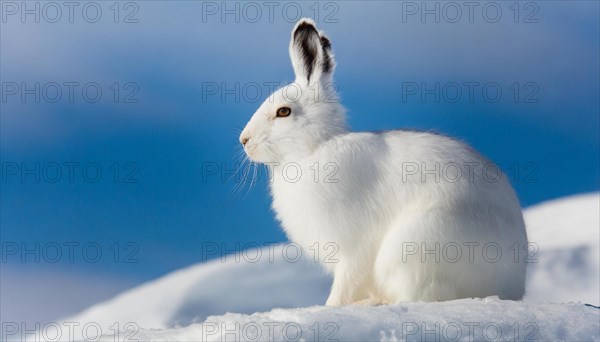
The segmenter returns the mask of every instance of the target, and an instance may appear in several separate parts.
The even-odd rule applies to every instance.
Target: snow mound
[[[285,248],[292,249],[295,245],[276,245],[260,249],[252,250],[236,255],[226,255],[216,260],[191,266],[177,271],[128,291],[109,301],[91,307],[68,321],[83,322],[98,322],[102,326],[109,326],[117,322],[134,322],[140,326],[150,328],[165,328],[177,325],[186,325],[213,315],[223,314],[227,312],[250,313],[269,310],[275,307],[284,308],[302,307],[324,303],[328,294],[331,280],[317,264],[304,258],[297,260],[287,255],[295,254]]]
[[[75,330],[60,336],[64,340],[94,340],[97,333],[108,341],[135,339],[142,341],[183,341],[240,340],[259,341],[336,340],[367,341],[424,340],[475,341],[553,340],[600,341],[600,309],[583,303],[598,305],[600,301],[600,193],[569,197],[541,204],[524,210],[529,239],[533,244],[528,273],[527,293],[524,301],[502,301],[495,298],[461,300],[438,303],[418,302],[376,307],[354,306],[335,308],[321,306],[327,297],[331,280],[308,255],[297,261],[289,245],[271,246],[188,267],[128,291],[108,301],[93,306],[76,316],[60,322],[62,326],[75,325]],[[91,324],[95,327],[93,333],[84,329]],[[24,339],[16,333],[7,339]]]
[[[526,300],[560,302],[579,301],[596,305],[600,305],[600,193],[574,196],[548,202],[526,209],[525,214],[529,241],[540,250],[530,252],[533,263],[529,263],[528,267]]]
[[[600,310],[578,304],[533,304],[525,302],[502,301],[495,298],[469,299],[438,303],[425,303],[421,302],[377,307],[353,306],[334,308],[319,306],[293,310],[277,309],[268,312],[249,315],[229,313],[221,316],[210,316],[202,324],[193,324],[184,328],[159,330],[142,330],[130,333],[137,339],[144,341],[372,341],[526,341],[530,340],[547,341],[557,340],[580,341],[600,341]],[[106,336],[105,341],[113,341],[115,336]]]

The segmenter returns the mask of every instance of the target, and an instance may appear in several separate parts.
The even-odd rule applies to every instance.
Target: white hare
[[[269,165],[271,176],[272,206],[288,237],[307,251],[320,248],[319,259],[334,278],[327,305],[396,303],[402,301],[436,301],[497,295],[502,299],[520,300],[524,293],[527,240],[520,204],[510,184],[496,167],[466,144],[441,135],[407,130],[379,132],[350,132],[346,124],[344,108],[338,102],[331,84],[335,61],[329,40],[310,19],[301,19],[293,29],[289,51],[296,78],[295,82],[275,92],[261,105],[241,133],[240,141],[251,160]]]

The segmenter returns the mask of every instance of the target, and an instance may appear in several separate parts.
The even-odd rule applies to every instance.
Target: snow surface
[[[338,308],[323,307],[331,280],[306,252],[301,260],[295,263],[295,245],[272,246],[185,268],[128,291],[110,300],[93,306],[79,314],[53,326],[41,327],[37,340],[49,340],[59,335],[61,340],[93,340],[98,331],[106,342],[131,339],[142,341],[212,341],[237,340],[266,341],[330,340],[349,341],[441,340],[458,341],[568,340],[575,341],[600,341],[600,310],[582,303],[600,304],[600,193],[569,197],[541,204],[524,210],[529,238],[534,245],[528,270],[527,294],[524,301],[502,301],[494,297],[482,299],[467,299],[438,303],[417,302],[375,307],[353,306]],[[22,339],[18,332],[7,339]],[[66,328],[71,325],[76,326],[72,332]]]
[[[548,202],[526,209],[525,214],[529,241],[539,247],[539,252],[531,256],[537,261],[528,265],[528,282],[526,300],[561,302],[580,301],[600,306],[600,195],[596,193],[571,197]]]

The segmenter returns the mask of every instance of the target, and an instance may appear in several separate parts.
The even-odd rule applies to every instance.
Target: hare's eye
[[[286,117],[290,115],[291,113],[291,109],[288,107],[282,107],[278,109],[276,115],[278,117]]]

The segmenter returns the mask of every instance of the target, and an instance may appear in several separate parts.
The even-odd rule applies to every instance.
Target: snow
[[[551,340],[600,341],[600,309],[583,303],[600,304],[600,193],[569,197],[544,203],[524,210],[529,238],[539,250],[530,256],[535,261],[528,265],[527,293],[524,301],[503,301],[493,297],[481,299],[467,299],[438,303],[416,302],[374,307],[352,306],[338,308],[324,307],[331,280],[307,253],[300,261],[293,261],[295,253],[289,245],[271,246],[188,267],[128,291],[108,301],[95,305],[75,316],[51,326],[41,327],[39,335],[29,339],[50,340],[57,336],[64,340],[94,340],[96,335],[102,335],[105,341],[123,341],[129,339],[144,341],[221,341],[228,340],[277,341],[320,340],[360,341],[433,340],[466,341]],[[23,339],[20,331],[3,328],[3,339]]]
[[[224,256],[225,262],[220,259],[203,264],[199,264],[174,272],[159,279],[128,291],[107,302],[95,305],[69,321],[92,322],[101,322],[104,327],[116,322],[135,322],[141,326],[152,328],[164,328],[176,325],[186,325],[194,321],[201,320],[211,315],[223,314],[229,311],[241,313],[250,313],[269,310],[275,307],[300,307],[321,304],[325,301],[329,290],[330,280],[317,264],[308,262],[305,257],[297,262],[285,261],[283,246],[272,246],[262,249],[247,252],[237,256],[229,255]],[[261,252],[260,257],[254,252]]]
[[[525,212],[529,241],[536,244],[539,248],[539,252],[532,257],[539,262],[528,264],[528,283],[526,300],[562,302],[575,301],[600,305],[600,198],[599,193],[592,194],[576,196],[548,202],[528,209]]]
[[[376,307],[356,306],[333,308],[318,306],[294,310],[276,309],[269,312],[247,315],[230,313],[222,316],[210,316],[201,324],[194,324],[184,328],[160,330],[142,330],[134,336],[140,340],[195,341],[249,340],[254,341],[294,341],[305,340],[328,341],[370,341],[375,340],[390,341],[455,340],[465,341],[563,340],[580,341],[599,340],[599,310],[576,304],[534,304],[501,300],[488,298],[463,300],[438,303],[413,303]]]

